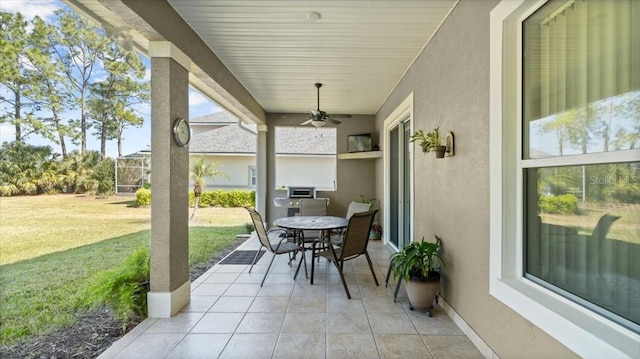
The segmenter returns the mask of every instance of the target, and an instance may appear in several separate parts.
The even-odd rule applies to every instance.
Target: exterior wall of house
[[[370,198],[375,196],[375,164],[373,160],[337,160],[337,191],[317,191],[317,197],[330,198],[330,203],[327,211],[327,215],[345,216],[348,204],[358,198],[360,194]],[[307,120],[308,114],[281,114],[273,113],[267,115],[268,130],[267,135],[267,146],[268,150],[267,157],[268,164],[267,183],[267,206],[266,221],[270,223],[277,218],[281,216],[283,212],[281,208],[276,208],[273,202],[274,197],[286,197],[286,191],[276,190],[274,128],[278,126],[296,126]],[[347,135],[367,133],[374,131],[374,115],[354,115],[353,118],[343,119],[341,124],[337,126],[337,153],[347,152]]]
[[[249,168],[256,166],[255,155],[214,155],[216,156],[207,155],[205,158],[205,163],[209,163],[216,161],[221,164],[216,169],[223,172],[227,177],[217,177],[214,179],[207,178],[206,183],[205,190],[224,189],[253,189],[256,187],[250,185]],[[202,155],[191,155],[190,160],[198,159]]]
[[[447,264],[443,271],[442,296],[446,301],[498,356],[506,358],[568,358],[576,356],[569,349],[500,302],[489,294],[489,196],[489,121],[489,36],[490,12],[498,2],[497,0],[461,1],[438,31],[383,105],[376,116],[376,128],[382,132],[384,119],[412,92],[414,93],[414,119],[415,129],[431,130],[439,125],[441,132],[451,131],[455,132],[455,156],[437,160],[432,153],[424,154],[415,146],[414,164],[415,176],[415,236],[418,240],[423,236],[431,239],[434,232],[443,238],[443,254]],[[376,176],[383,179],[383,162],[379,159],[376,163]],[[376,185],[377,198],[383,197],[383,184],[380,180]]]

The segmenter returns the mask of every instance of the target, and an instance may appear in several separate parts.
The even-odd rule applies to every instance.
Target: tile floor
[[[369,251],[380,286],[376,287],[364,256],[345,263],[345,277],[352,296],[351,300],[347,299],[337,271],[333,265],[322,259],[316,265],[314,284],[310,285],[302,269],[297,281],[292,280],[295,269],[287,266],[288,256],[277,256],[263,287],[260,283],[272,255],[267,252],[249,274],[247,265],[216,265],[192,283],[191,303],[176,315],[168,319],[147,319],[98,357],[101,358],[297,358],[482,358],[481,353],[452,321],[443,310],[436,306],[432,317],[421,311],[410,311],[403,286],[400,291],[398,304],[393,301],[393,284],[386,288],[384,284],[390,251],[378,241],[370,241]],[[258,240],[248,240],[239,249],[258,249]]]

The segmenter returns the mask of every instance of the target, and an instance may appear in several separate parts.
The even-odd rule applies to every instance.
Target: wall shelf
[[[366,151],[368,152],[364,152],[344,153],[338,154],[337,158],[341,160],[362,159],[372,159],[381,158],[382,156],[382,151]]]

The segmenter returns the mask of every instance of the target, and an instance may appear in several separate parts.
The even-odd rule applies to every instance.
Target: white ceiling
[[[330,0],[315,1],[293,0],[167,0],[263,107],[268,112],[307,112],[316,108],[316,81],[324,84],[320,91],[320,109],[330,113],[375,114],[395,86],[455,5],[458,0],[404,0],[400,1]],[[320,13],[321,19],[315,22],[307,20],[307,15],[313,11]]]

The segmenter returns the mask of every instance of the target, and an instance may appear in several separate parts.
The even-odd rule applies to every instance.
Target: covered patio
[[[294,283],[293,278],[295,267],[287,266],[287,256],[278,256],[263,286],[259,286],[271,254],[265,254],[249,274],[249,265],[217,265],[193,282],[190,303],[172,318],[148,318],[102,354],[99,358],[307,358],[481,358],[482,354],[438,305],[430,318],[424,311],[410,311],[403,285],[399,294],[399,303],[393,300],[394,281],[385,289],[384,280],[387,272],[390,250],[379,241],[371,241],[369,250],[380,286],[376,287],[364,256],[345,263],[345,276],[353,299],[347,299],[337,271],[333,265],[324,260],[317,262],[314,284],[310,285],[302,272]],[[258,249],[258,241],[254,239],[244,243],[238,250]]]
[[[638,260],[622,250],[616,260],[594,251],[605,262],[622,263],[632,290],[614,289],[621,297],[619,314],[582,299],[536,277],[526,260],[527,243],[548,239],[526,226],[524,215],[536,219],[538,190],[546,187],[533,176],[523,179],[522,171],[567,166],[595,167],[603,165],[635,172],[640,152],[634,145],[608,151],[541,158],[528,158],[524,127],[541,128],[542,115],[558,116],[571,108],[563,97],[572,84],[589,82],[572,70],[551,71],[559,62],[531,65],[528,76],[538,82],[523,90],[523,44],[540,42],[543,36],[521,37],[526,20],[537,30],[575,11],[581,17],[589,11],[611,20],[587,33],[591,20],[569,21],[571,29],[551,29],[559,33],[589,34],[582,44],[601,43],[600,33],[615,38],[621,30],[630,38],[617,49],[594,46],[594,56],[580,56],[572,46],[550,41],[561,58],[585,58],[591,67],[603,65],[603,74],[621,68],[620,84],[594,85],[583,107],[612,96],[629,95],[640,88],[637,24],[640,8],[635,1],[623,1],[626,10],[618,10],[618,2],[495,0],[312,1],[194,0],[64,0],[79,12],[115,30],[115,35],[151,58],[153,185],[149,318],[101,357],[394,357],[617,358],[640,357],[638,277],[627,264]],[[347,300],[333,271],[322,262],[317,284],[309,285],[303,275],[293,284],[293,270],[280,259],[263,288],[258,285],[262,273],[248,274],[246,266],[217,265],[192,284],[188,276],[188,148],[173,140],[173,127],[178,119],[189,119],[188,94],[189,84],[243,121],[257,125],[256,158],[256,208],[268,225],[283,215],[273,202],[287,192],[276,185],[276,128],[307,125],[321,114],[351,114],[336,126],[335,190],[321,191],[316,196],[330,199],[327,215],[344,216],[349,203],[361,196],[378,199],[382,241],[370,243],[379,279],[383,282],[390,254],[413,241],[442,237],[442,255],[448,265],[443,270],[439,305],[433,317],[409,310],[403,293],[395,304],[392,289],[371,284],[360,262],[349,266],[349,282],[357,296]],[[439,128],[443,136],[455,132],[455,150],[439,160],[409,140],[413,133]],[[376,151],[349,154],[348,137],[369,133]],[[631,240],[638,241],[636,206],[625,212]],[[600,61],[599,52],[625,60]],[[323,83],[320,100],[313,84]],[[609,294],[591,301],[614,301]],[[541,144],[553,148],[553,140],[542,139]],[[593,191],[606,193],[597,180]],[[606,210],[618,210],[614,199]],[[556,270],[564,273],[561,259]],[[563,81],[549,77],[557,72]],[[579,275],[588,275],[585,264]]]

